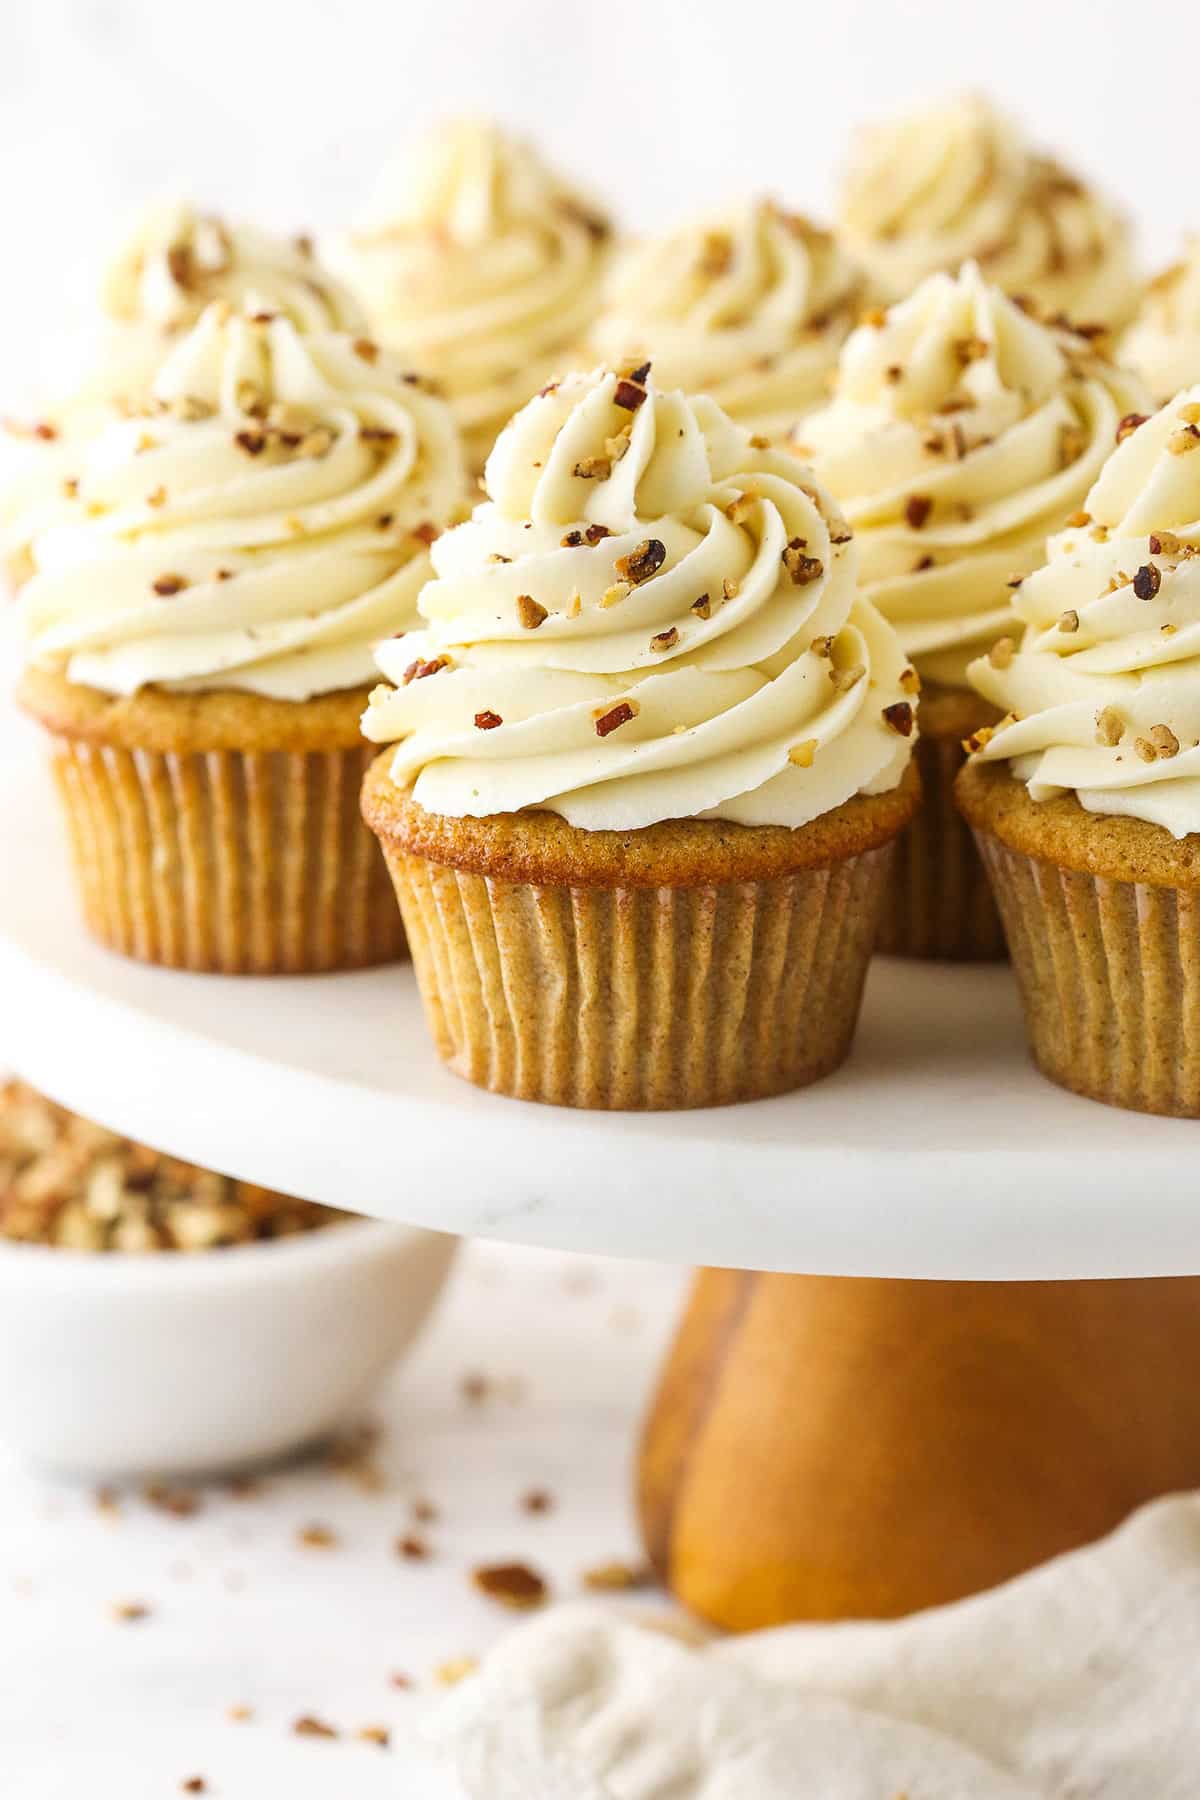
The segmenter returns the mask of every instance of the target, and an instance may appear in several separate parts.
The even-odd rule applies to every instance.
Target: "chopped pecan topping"
[[[732,238],[727,231],[712,230],[705,233],[697,266],[700,273],[707,276],[717,277],[727,272],[733,261],[734,247]]]
[[[1011,665],[1015,651],[1015,643],[1011,637],[1005,636],[995,642],[988,653],[988,660],[991,666],[998,670],[1006,669]]]
[[[474,714],[474,724],[477,729],[486,731],[494,729],[502,725],[503,721],[500,715],[494,711],[485,709]]]
[[[419,1561],[428,1560],[431,1553],[427,1541],[418,1535],[412,1533],[403,1535],[397,1539],[394,1546],[396,1555],[403,1559]]]
[[[631,1591],[653,1585],[654,1578],[653,1573],[646,1565],[634,1565],[621,1561],[615,1561],[594,1566],[583,1572],[582,1579],[583,1585],[591,1591],[602,1592]]]
[[[596,735],[601,738],[605,738],[613,732],[636,717],[641,708],[636,701],[626,700],[618,703],[610,709],[595,717],[594,722]]]
[[[709,620],[712,615],[712,607],[710,597],[706,592],[691,603],[690,611],[702,620]]]
[[[1171,435],[1167,441],[1167,450],[1174,455],[1186,454],[1200,447],[1200,426],[1190,423],[1185,425]]]
[[[906,520],[911,529],[920,530],[926,523],[933,506],[932,498],[926,495],[916,494],[910,496],[906,502],[904,510]]]
[[[723,596],[726,601],[730,601],[736,598],[740,592],[740,583],[736,578],[726,577],[723,581]]]
[[[1145,423],[1148,416],[1135,412],[1131,412],[1123,417],[1118,424],[1115,441],[1118,445],[1123,442]]]
[[[1137,598],[1141,600],[1151,600],[1158,594],[1161,584],[1161,571],[1155,563],[1147,563],[1139,567],[1134,576],[1132,585]]]
[[[911,737],[914,727],[914,709],[908,701],[901,701],[882,708],[882,716],[888,726],[904,738]]]
[[[881,329],[885,326],[887,318],[885,309],[880,306],[873,306],[866,309],[859,315],[858,324],[863,327],[869,327],[875,329]]]
[[[1151,763],[1157,760],[1158,752],[1153,743],[1146,737],[1139,736],[1134,739],[1134,749],[1139,758],[1146,763]]]
[[[1081,625],[1078,611],[1072,608],[1064,611],[1058,618],[1057,627],[1060,632],[1070,634],[1077,633]]]
[[[672,626],[652,636],[650,643],[650,649],[655,652],[665,652],[675,647],[678,642],[679,634],[676,626]]]
[[[1068,527],[1083,529],[1092,523],[1092,516],[1086,510],[1080,509],[1071,515],[1065,522]]]
[[[378,344],[364,336],[354,339],[353,350],[358,357],[370,364],[376,363],[380,354]]]
[[[1180,744],[1176,735],[1166,723],[1152,725],[1149,732],[1149,737],[1157,756],[1163,759],[1170,759],[1179,754]]]
[[[955,355],[960,365],[965,368],[975,361],[985,359],[989,353],[989,346],[986,340],[977,336],[970,336],[956,341],[954,347]]]
[[[176,574],[164,574],[156,579],[152,584],[152,591],[161,597],[169,597],[177,594],[185,589],[188,585],[186,580],[183,576]]]
[[[818,743],[816,739],[807,739],[790,747],[787,754],[789,763],[802,768],[812,767]]]
[[[662,566],[666,557],[666,548],[663,542],[655,537],[643,540],[629,553],[616,559],[614,566],[618,577],[635,585],[639,585],[654,576]]]
[[[822,559],[805,554],[806,540],[794,537],[782,552],[782,561],[794,585],[805,586],[821,578],[825,572]]]
[[[622,409],[633,412],[640,408],[647,398],[647,390],[636,377],[619,379],[613,394],[614,403]],[[648,370],[649,365],[642,365]]]
[[[547,609],[535,600],[531,595],[521,594],[516,597],[517,616],[521,627],[528,630],[537,630],[549,615]]]
[[[523,1564],[514,1563],[478,1567],[472,1573],[473,1584],[484,1595],[511,1609],[520,1610],[531,1610],[543,1604],[548,1594],[548,1585],[543,1577]]]
[[[574,465],[573,473],[578,479],[593,480],[607,480],[611,473],[612,466],[610,457],[600,456],[590,456],[582,459]]]
[[[1096,742],[1105,747],[1114,747],[1120,743],[1125,731],[1125,722],[1116,707],[1109,705],[1098,711],[1096,718]]]
[[[450,666],[450,659],[444,655],[428,660],[416,659],[405,669],[402,679],[402,685],[407,686],[414,680],[427,678]]]
[[[919,694],[921,687],[919,675],[915,668],[909,666],[902,671],[899,680],[902,691],[912,694]]]
[[[962,740],[962,746],[967,755],[972,755],[984,749],[995,734],[996,727],[988,726],[981,726],[974,732]]]
[[[234,437],[234,444],[245,453],[251,456],[259,456],[266,447],[267,440],[266,435],[263,431],[255,429],[245,429],[236,433]]]
[[[843,668],[833,666],[829,671],[829,678],[837,693],[848,691],[866,677],[866,667],[860,663]]]
[[[606,609],[618,604],[625,599],[632,590],[629,582],[622,580],[612,585],[605,590],[601,598],[601,606]]]
[[[337,1739],[338,1733],[335,1728],[313,1715],[303,1715],[295,1720],[292,1726],[293,1734],[300,1737],[309,1737],[325,1739]]]

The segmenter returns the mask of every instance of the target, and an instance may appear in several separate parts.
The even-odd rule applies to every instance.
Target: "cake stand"
[[[1186,1176],[1200,1126],[1116,1112],[1056,1090],[1029,1067],[1009,970],[875,962],[853,1056],[836,1075],[797,1095],[703,1112],[649,1115],[581,1113],[511,1101],[462,1084],[432,1056],[410,967],[304,979],[197,976],[140,967],[96,948],[78,926],[52,798],[39,759],[9,749],[0,770],[0,1057],[59,1102],[173,1153],[306,1198],[442,1230],[569,1249],[704,1264],[647,1424],[638,1477],[644,1531],[652,1558],[685,1602],[719,1623],[742,1628],[787,1618],[893,1614],[972,1591],[1103,1531],[1148,1496],[1200,1481],[1200,1278],[1200,1200]]]

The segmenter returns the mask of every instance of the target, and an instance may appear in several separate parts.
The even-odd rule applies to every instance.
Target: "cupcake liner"
[[[925,734],[919,738],[914,753],[924,800],[911,825],[899,839],[876,949],[881,953],[936,960],[1001,960],[1007,955],[1004,934],[990,887],[970,830],[954,806],[954,781],[965,759],[959,738]]]
[[[758,1098],[803,1086],[837,1068],[851,1045],[893,847],[889,842],[825,866],[777,878],[709,886],[595,886],[510,881],[426,859],[383,836],[385,854],[403,914],[428,1022],[441,1055],[457,1073],[483,1087],[519,1098],[579,1107],[635,1110],[693,1108]]]
[[[74,871],[88,930],[109,948],[134,958],[174,968],[231,973],[305,973],[358,967],[400,958],[406,947],[383,859],[361,820],[358,798],[362,777],[375,752],[368,746],[322,751],[198,751],[182,753],[126,749],[55,734],[52,763],[68,826]]]
[[[1111,1105],[1170,1116],[1200,1117],[1200,891],[1107,878],[1033,857],[979,831],[976,839],[1004,921],[1034,1059],[1044,1075],[1065,1088]]]

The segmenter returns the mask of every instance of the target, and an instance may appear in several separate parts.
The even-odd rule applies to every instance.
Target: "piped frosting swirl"
[[[1138,317],[1123,336],[1120,347],[1121,359],[1140,375],[1159,402],[1172,398],[1179,390],[1200,380],[1200,235],[1189,239],[1182,257],[1148,284]]]
[[[839,223],[849,247],[886,298],[902,298],[932,271],[955,271],[963,260],[975,258],[991,282],[1081,323],[1124,324],[1136,308],[1138,293],[1127,221],[1057,160],[1030,149],[1010,120],[977,95],[968,94],[867,128],[859,134],[843,186]]]
[[[521,404],[576,357],[601,300],[612,233],[606,216],[548,168],[528,143],[484,122],[466,120],[444,125],[385,177],[366,215],[350,234],[330,248],[330,255],[363,298],[377,333],[440,382],[456,413],[472,454],[481,465],[499,429]]]
[[[855,594],[854,545],[836,506],[789,453],[756,446],[711,400],[660,390],[642,368],[627,377],[601,371],[569,377],[527,405],[500,436],[487,465],[488,499],[433,548],[436,576],[419,599],[426,629],[380,647],[378,663],[393,685],[375,691],[363,725],[369,739],[397,744],[391,774],[427,810],[456,817],[549,808],[583,829],[634,829],[669,819],[698,817],[797,827],[860,792],[882,792],[899,782],[911,750],[914,681],[891,627]]]
[[[658,384],[708,395],[751,432],[777,437],[827,397],[826,378],[856,318],[862,298],[863,279],[830,233],[762,198],[709,217],[632,248],[617,264],[606,307],[590,337],[599,357],[615,367],[652,357]]]
[[[305,334],[253,297],[241,313],[216,302],[160,368],[152,401],[139,415],[110,417],[86,442],[70,444],[72,473],[45,495],[36,522],[24,520],[21,533],[32,539],[35,570],[19,602],[31,660],[105,692],[124,695],[150,683],[173,689],[234,688],[293,701],[367,682],[376,640],[411,623],[417,594],[430,570],[428,543],[461,511],[466,475],[450,410],[372,342],[332,333]]]
[[[892,622],[923,676],[947,685],[964,685],[967,662],[1003,632],[1011,617],[1009,583],[1043,561],[1046,538],[1078,509],[1110,450],[1121,417],[1148,404],[1140,384],[1108,361],[1088,339],[1030,316],[968,264],[956,278],[941,273],[928,278],[912,296],[859,328],[844,345],[831,405],[803,422],[801,448],[843,507],[857,538],[862,590]]]
[[[1200,386],[1195,386],[1125,435],[1087,497],[1085,517],[1055,537],[1047,564],[1022,582],[1014,605],[1024,628],[1018,648],[1008,645],[971,665],[973,685],[1007,715],[999,727],[980,736],[979,755],[986,761],[1008,760],[1035,800],[1073,791],[1089,812],[1126,815],[1160,825],[1178,839],[1200,831]]]

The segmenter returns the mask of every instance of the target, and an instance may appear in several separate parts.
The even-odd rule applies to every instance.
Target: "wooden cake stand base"
[[[639,1506],[644,1537],[655,1567],[684,1604],[718,1626],[740,1631],[790,1621],[893,1617],[979,1591],[1108,1531],[1141,1502],[1200,1482],[1200,1278],[998,1283],[838,1278],[707,1270],[699,1273],[648,1419],[639,1459]]]

